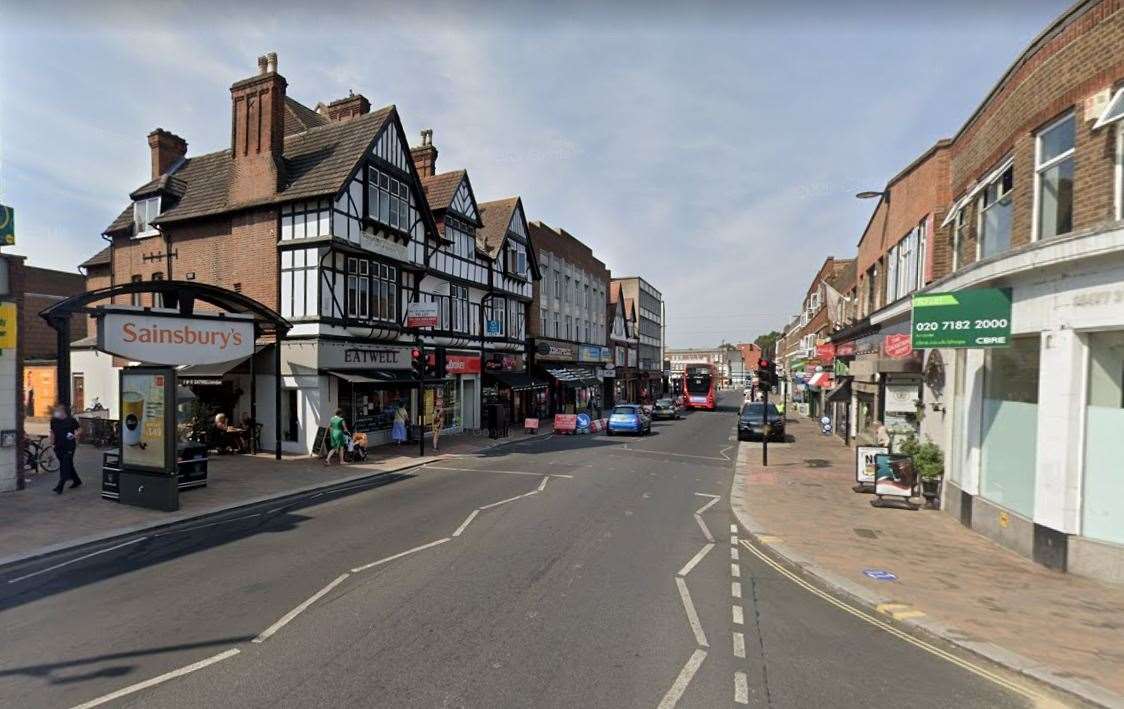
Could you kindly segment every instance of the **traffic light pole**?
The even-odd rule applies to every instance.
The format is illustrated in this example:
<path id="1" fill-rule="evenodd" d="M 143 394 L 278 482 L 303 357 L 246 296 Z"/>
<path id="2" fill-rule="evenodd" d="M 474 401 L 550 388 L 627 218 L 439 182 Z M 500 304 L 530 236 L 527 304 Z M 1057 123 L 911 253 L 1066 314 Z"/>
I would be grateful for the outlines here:
<path id="1" fill-rule="evenodd" d="M 415 368 L 418 379 L 418 396 L 419 422 L 419 455 L 425 457 L 425 394 L 424 396 L 426 354 L 424 346 L 419 337 L 419 359 L 422 365 Z"/>
<path id="2" fill-rule="evenodd" d="M 764 397 L 763 400 L 763 421 L 762 454 L 763 452 L 762 463 L 763 467 L 767 467 L 768 463 L 768 439 L 771 432 L 768 420 L 768 397 L 770 386 L 765 386 L 762 388 Z"/>

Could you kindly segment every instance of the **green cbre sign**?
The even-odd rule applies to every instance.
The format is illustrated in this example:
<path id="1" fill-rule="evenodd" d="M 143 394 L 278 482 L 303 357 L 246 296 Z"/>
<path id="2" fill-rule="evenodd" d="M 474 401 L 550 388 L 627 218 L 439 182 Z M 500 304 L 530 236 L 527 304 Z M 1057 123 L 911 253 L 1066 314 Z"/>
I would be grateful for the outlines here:
<path id="1" fill-rule="evenodd" d="M 914 349 L 955 348 L 984 348 L 1009 346 L 1011 337 L 1011 290 L 1007 288 L 982 288 L 949 293 L 914 294 L 912 301 L 911 343 Z"/>

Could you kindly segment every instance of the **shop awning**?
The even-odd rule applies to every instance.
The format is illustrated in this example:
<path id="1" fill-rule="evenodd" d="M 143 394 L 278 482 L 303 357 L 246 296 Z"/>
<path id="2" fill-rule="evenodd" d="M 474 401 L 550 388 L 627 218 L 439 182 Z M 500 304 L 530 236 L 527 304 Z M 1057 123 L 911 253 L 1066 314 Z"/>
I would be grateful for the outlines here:
<path id="1" fill-rule="evenodd" d="M 851 385 L 852 377 L 848 376 L 837 379 L 837 386 L 830 391 L 827 395 L 827 402 L 839 402 L 848 401 L 851 397 Z"/>
<path id="2" fill-rule="evenodd" d="M 349 370 L 345 371 L 333 370 L 328 370 L 327 373 L 353 384 L 362 383 L 406 385 L 415 385 L 418 381 L 411 370 L 383 370 L 371 369 L 369 370 Z"/>
<path id="3" fill-rule="evenodd" d="M 219 384 L 223 377 L 237 369 L 253 356 L 255 356 L 270 345 L 258 345 L 252 355 L 230 361 L 210 364 L 187 365 L 180 367 L 177 371 L 177 379 L 181 384 L 194 385 Z"/>
<path id="4" fill-rule="evenodd" d="M 542 380 L 534 377 L 525 372 L 488 372 L 487 375 L 507 387 L 515 391 L 521 391 L 537 389 L 545 389 L 549 388 L 549 384 Z"/>
<path id="5" fill-rule="evenodd" d="M 577 369 L 562 368 L 548 369 L 546 371 L 552 377 L 564 385 L 572 387 L 587 387 L 600 386 L 600 380 L 586 371 Z"/>
<path id="6" fill-rule="evenodd" d="M 815 388 L 823 388 L 829 385 L 831 381 L 831 373 L 821 371 L 811 375 L 807 381 L 807 386 Z"/>

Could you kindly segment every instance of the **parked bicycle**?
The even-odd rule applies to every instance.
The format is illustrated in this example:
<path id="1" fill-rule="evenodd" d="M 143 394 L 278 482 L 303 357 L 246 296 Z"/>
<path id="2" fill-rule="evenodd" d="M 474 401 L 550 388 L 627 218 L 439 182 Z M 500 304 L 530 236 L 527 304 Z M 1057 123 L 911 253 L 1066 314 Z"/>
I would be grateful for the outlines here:
<path id="1" fill-rule="evenodd" d="M 24 449 L 24 461 L 25 471 L 32 474 L 37 474 L 42 472 L 53 473 L 59 470 L 60 462 L 55 452 L 54 447 L 49 441 L 49 436 L 41 435 L 34 439 L 25 436 Z"/>

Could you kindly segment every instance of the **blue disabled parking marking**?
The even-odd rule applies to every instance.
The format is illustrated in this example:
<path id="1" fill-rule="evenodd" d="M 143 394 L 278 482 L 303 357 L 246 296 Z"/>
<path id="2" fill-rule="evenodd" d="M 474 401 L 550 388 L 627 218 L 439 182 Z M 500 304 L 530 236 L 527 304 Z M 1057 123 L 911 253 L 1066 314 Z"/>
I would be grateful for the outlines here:
<path id="1" fill-rule="evenodd" d="M 893 581 L 897 580 L 897 575 L 888 570 L 876 569 L 866 569 L 862 572 L 869 578 L 880 581 Z"/>

